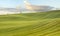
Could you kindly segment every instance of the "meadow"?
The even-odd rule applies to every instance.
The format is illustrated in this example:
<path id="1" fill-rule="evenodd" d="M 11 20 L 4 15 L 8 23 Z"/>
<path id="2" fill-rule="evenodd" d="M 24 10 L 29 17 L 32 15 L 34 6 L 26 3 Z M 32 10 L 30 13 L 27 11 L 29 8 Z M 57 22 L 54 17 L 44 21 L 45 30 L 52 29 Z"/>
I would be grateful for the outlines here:
<path id="1" fill-rule="evenodd" d="M 54 11 L 44 12 L 32 13 L 28 13 L 14 14 L 10 14 L 4 15 L 0 15 L 0 36 L 60 36 L 60 10 L 56 10 L 58 11 Z"/>

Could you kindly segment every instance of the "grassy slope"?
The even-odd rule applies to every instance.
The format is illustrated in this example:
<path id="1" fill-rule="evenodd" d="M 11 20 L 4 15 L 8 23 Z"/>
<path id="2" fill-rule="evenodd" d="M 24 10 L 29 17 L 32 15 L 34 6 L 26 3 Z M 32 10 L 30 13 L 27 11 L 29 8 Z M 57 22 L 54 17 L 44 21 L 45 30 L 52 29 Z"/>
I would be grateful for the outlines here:
<path id="1" fill-rule="evenodd" d="M 1 15 L 0 18 L 0 36 L 60 36 L 60 11 L 49 11 L 51 12 L 46 12 L 36 13 L 22 14 L 8 15 Z"/>

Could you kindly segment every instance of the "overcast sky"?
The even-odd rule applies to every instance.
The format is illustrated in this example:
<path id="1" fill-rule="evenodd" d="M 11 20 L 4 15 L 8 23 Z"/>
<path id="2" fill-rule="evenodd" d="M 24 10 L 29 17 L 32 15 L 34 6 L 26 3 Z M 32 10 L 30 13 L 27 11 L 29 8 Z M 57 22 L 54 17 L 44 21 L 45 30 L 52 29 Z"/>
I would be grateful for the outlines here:
<path id="1" fill-rule="evenodd" d="M 31 4 L 38 5 L 46 5 L 58 8 L 60 8 L 60 0 L 28 0 Z M 3 7 L 14 8 L 19 5 L 23 7 L 24 7 L 24 0 L 0 0 L 0 7 Z"/>

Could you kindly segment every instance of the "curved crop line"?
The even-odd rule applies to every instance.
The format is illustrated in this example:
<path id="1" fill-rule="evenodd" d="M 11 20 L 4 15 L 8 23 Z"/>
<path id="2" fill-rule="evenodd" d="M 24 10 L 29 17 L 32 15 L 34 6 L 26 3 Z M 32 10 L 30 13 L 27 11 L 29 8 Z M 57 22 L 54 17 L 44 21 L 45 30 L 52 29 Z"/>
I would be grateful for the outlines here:
<path id="1" fill-rule="evenodd" d="M 55 26 L 56 28 L 57 25 L 58 24 L 54 25 L 53 25 L 40 31 L 38 27 L 38 29 L 39 31 L 34 30 L 36 31 L 32 30 L 34 31 L 34 33 L 45 31 L 47 29 L 49 29 Z M 32 34 L 31 32 L 30 34 Z"/>
<path id="2" fill-rule="evenodd" d="M 44 33 L 44 31 L 51 29 L 49 28 L 50 29 L 39 30 L 38 28 L 38 31 L 34 30 L 36 31 L 32 30 L 35 32 L 32 33 L 32 32 L 27 35 L 31 34 L 34 34 L 39 32 Z M 53 27 L 54 27 L 54 26 L 53 25 Z"/>

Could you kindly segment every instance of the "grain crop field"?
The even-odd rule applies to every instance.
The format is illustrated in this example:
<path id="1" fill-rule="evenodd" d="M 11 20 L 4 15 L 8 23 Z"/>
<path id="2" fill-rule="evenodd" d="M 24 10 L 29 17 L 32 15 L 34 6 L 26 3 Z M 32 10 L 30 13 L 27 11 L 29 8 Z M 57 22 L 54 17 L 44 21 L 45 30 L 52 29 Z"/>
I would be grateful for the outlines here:
<path id="1" fill-rule="evenodd" d="M 47 12 L 33 13 L 25 13 L 19 14 L 15 14 L 9 15 L 11 14 L 7 15 L 0 15 L 0 36 L 60 36 L 60 10 L 56 10 L 58 11 L 51 11 Z"/>

